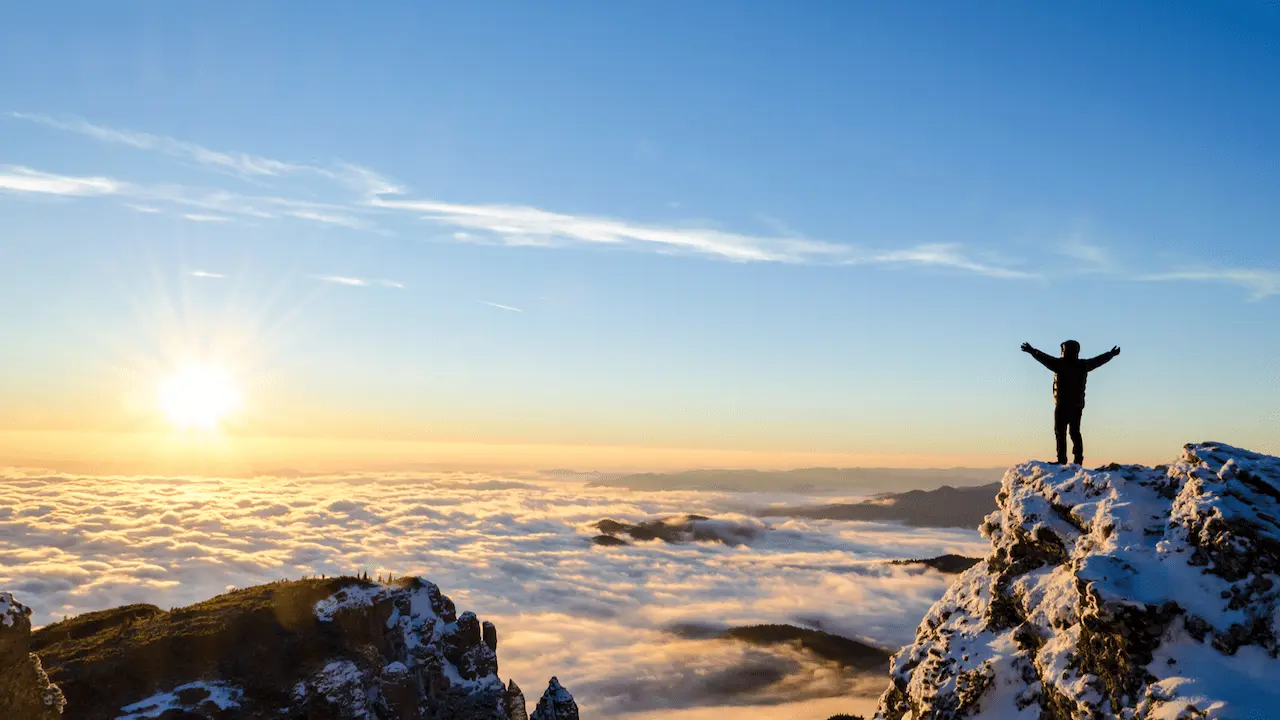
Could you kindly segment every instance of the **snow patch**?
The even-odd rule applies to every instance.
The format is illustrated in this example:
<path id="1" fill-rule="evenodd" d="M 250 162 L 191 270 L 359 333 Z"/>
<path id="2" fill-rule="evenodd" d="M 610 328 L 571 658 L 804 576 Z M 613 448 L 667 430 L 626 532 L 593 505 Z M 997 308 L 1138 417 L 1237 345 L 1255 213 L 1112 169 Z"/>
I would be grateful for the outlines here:
<path id="1" fill-rule="evenodd" d="M 140 720 L 144 718 L 156 718 L 169 711 L 184 711 L 193 712 L 202 706 L 211 704 L 221 711 L 238 707 L 244 691 L 236 686 L 221 682 L 198 681 L 179 686 L 168 692 L 162 692 L 140 701 L 120 708 L 124 715 L 117 716 L 116 720 Z M 194 699 L 183 702 L 182 695 L 192 696 Z"/>

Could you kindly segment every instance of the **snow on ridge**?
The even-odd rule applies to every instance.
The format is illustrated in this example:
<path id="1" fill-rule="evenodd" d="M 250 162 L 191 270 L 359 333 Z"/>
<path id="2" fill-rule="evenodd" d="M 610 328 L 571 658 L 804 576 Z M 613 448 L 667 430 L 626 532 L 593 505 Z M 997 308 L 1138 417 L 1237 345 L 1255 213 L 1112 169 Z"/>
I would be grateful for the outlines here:
<path id="1" fill-rule="evenodd" d="M 30 614 L 30 610 L 15 599 L 11 592 L 4 591 L 0 591 L 0 624 L 7 627 L 12 626 L 16 623 L 17 619 L 26 617 Z"/>
<path id="2" fill-rule="evenodd" d="M 319 621 L 330 622 L 336 614 L 343 611 L 363 607 L 371 607 L 378 601 L 388 596 L 391 590 L 388 586 L 381 584 L 361 584 L 354 581 L 351 584 L 343 587 L 330 596 L 317 602 L 314 607 L 314 611 Z"/>
<path id="3" fill-rule="evenodd" d="M 1176 464 L 1153 468 L 1113 465 L 1094 471 L 1035 462 L 1020 464 L 1005 474 L 996 510 L 980 528 L 993 546 L 985 561 L 965 572 L 923 619 L 914 642 L 895 655 L 890 668 L 893 684 L 883 697 L 877 717 L 897 720 L 908 713 L 933 719 L 1079 717 L 1143 720 L 1270 717 L 1280 700 L 1280 459 L 1217 443 L 1189 444 Z"/>
<path id="4" fill-rule="evenodd" d="M 170 711 L 193 711 L 198 707 L 207 703 L 212 703 L 220 710 L 227 710 L 239 707 L 243 694 L 243 690 L 233 685 L 217 681 L 197 681 L 178 686 L 171 691 L 158 693 L 152 696 L 121 708 L 122 715 L 118 716 L 115 720 L 141 720 L 145 718 L 156 718 Z M 180 696 L 185 691 L 202 690 L 205 694 L 192 704 L 184 703 Z"/>

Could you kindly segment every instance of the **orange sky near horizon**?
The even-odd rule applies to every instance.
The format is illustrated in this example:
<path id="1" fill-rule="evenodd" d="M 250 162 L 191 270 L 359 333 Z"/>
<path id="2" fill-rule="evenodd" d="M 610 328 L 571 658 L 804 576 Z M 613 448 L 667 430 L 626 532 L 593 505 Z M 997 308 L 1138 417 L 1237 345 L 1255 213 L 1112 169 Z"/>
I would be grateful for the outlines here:
<path id="1" fill-rule="evenodd" d="M 813 467 L 905 467 L 910 468 L 1001 467 L 1027 458 L 952 454 L 865 453 L 517 443 L 399 441 L 319 438 L 269 438 L 183 433 L 125 433 L 45 431 L 0 431 L 0 466 L 35 468 L 86 474 L 246 475 L 292 473 L 316 474 L 347 471 L 448 470 L 505 471 L 563 469 L 610 472 L 665 471 L 704 468 L 744 468 L 779 470 Z"/>

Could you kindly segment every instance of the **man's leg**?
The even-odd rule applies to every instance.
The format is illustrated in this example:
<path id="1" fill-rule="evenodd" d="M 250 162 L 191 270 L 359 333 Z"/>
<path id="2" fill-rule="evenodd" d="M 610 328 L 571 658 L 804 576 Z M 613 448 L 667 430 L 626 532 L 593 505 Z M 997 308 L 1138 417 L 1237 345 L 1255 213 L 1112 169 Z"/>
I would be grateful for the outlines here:
<path id="1" fill-rule="evenodd" d="M 1070 415 L 1065 407 L 1059 406 L 1055 406 L 1055 421 L 1054 428 L 1056 440 L 1057 459 L 1057 463 L 1062 464 L 1066 464 L 1067 452 L 1067 436 L 1068 422 Z"/>
<path id="2" fill-rule="evenodd" d="M 1083 442 L 1080 428 L 1081 424 L 1083 408 L 1075 408 L 1068 420 L 1068 424 L 1073 445 L 1074 462 L 1079 465 L 1083 465 Z"/>

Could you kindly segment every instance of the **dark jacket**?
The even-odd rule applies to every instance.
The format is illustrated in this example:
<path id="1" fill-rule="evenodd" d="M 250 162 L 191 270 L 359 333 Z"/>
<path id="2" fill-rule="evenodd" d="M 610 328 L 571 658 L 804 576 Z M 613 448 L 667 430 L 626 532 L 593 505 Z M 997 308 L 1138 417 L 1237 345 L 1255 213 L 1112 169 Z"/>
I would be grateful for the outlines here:
<path id="1" fill-rule="evenodd" d="M 1054 388 L 1055 403 L 1059 406 L 1084 408 L 1085 403 L 1087 374 L 1114 358 L 1118 353 L 1111 351 L 1089 359 L 1074 357 L 1055 357 L 1033 348 L 1030 352 L 1034 358 L 1047 368 L 1055 373 Z"/>

